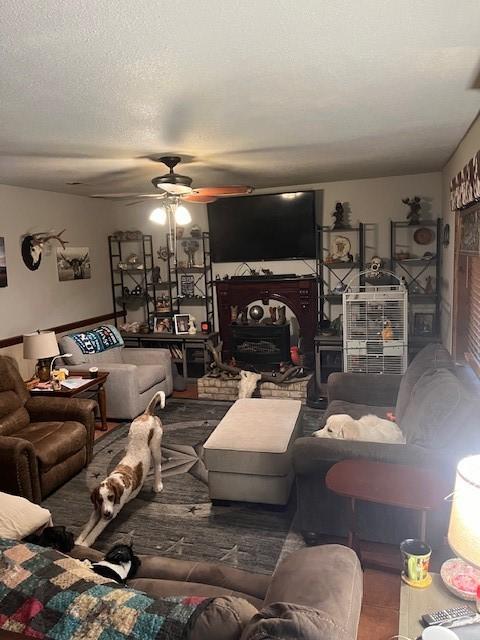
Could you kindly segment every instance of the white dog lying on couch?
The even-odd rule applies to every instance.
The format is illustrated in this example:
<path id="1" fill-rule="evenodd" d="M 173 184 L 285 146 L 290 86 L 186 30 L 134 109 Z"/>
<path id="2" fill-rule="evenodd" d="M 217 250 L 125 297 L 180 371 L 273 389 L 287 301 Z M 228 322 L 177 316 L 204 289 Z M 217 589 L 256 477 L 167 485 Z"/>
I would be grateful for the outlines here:
<path id="1" fill-rule="evenodd" d="M 357 421 L 346 414 L 337 414 L 329 417 L 324 428 L 313 433 L 313 436 L 318 437 L 362 441 L 405 444 L 405 437 L 396 423 L 371 414 L 363 416 Z"/>

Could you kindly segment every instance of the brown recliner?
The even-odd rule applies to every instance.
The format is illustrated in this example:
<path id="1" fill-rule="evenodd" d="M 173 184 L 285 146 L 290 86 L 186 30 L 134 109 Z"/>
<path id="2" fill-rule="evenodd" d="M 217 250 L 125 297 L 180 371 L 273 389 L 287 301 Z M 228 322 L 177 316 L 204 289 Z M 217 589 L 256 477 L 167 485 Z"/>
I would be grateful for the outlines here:
<path id="1" fill-rule="evenodd" d="M 92 458 L 95 423 L 94 414 L 96 402 L 84 399 L 49 397 L 31 397 L 20 375 L 14 359 L 0 355 L 0 490 L 22 496 L 37 503 L 80 471 Z"/>

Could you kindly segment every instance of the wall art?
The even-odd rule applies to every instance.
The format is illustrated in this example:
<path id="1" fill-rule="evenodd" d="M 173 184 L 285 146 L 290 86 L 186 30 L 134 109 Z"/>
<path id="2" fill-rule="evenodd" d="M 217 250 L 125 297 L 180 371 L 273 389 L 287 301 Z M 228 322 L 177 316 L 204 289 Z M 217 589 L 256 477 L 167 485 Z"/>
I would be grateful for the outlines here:
<path id="1" fill-rule="evenodd" d="M 71 247 L 64 249 L 57 248 L 57 264 L 58 276 L 60 281 L 67 281 L 87 279 L 91 279 L 91 266 L 89 253 L 89 249 L 85 247 Z"/>
<path id="2" fill-rule="evenodd" d="M 5 252 L 5 239 L 2 237 L 0 237 L 0 287 L 7 287 L 8 283 L 7 278 L 6 253 Z"/>

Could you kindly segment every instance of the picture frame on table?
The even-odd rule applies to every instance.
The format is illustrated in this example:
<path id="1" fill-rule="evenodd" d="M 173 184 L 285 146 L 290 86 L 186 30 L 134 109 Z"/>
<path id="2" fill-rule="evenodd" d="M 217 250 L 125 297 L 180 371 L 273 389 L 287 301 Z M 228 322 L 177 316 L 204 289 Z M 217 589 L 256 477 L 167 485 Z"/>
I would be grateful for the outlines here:
<path id="1" fill-rule="evenodd" d="M 189 322 L 190 318 L 189 314 L 174 314 L 174 322 L 175 334 L 188 334 L 189 330 Z"/>
<path id="2" fill-rule="evenodd" d="M 154 324 L 153 329 L 154 333 L 172 333 L 172 322 L 171 318 L 154 317 Z"/>
<path id="3" fill-rule="evenodd" d="M 434 331 L 435 313 L 430 313 L 418 312 L 414 314 L 414 321 L 413 334 L 416 336 L 421 336 L 430 337 L 434 335 Z"/>

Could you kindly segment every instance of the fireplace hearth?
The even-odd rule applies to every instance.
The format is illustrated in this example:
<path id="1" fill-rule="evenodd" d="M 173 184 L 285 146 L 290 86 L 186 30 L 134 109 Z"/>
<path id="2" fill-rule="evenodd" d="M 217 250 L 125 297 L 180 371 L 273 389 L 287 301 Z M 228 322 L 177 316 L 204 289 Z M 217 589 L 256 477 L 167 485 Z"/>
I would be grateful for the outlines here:
<path id="1" fill-rule="evenodd" d="M 232 346 L 232 354 L 238 363 L 248 364 L 261 366 L 264 365 L 276 365 L 290 360 L 290 325 L 286 323 L 282 325 L 266 324 L 256 324 L 243 325 L 231 324 Z"/>
<path id="2" fill-rule="evenodd" d="M 220 334 L 223 345 L 223 361 L 228 361 L 233 354 L 233 339 L 232 330 L 234 326 L 242 327 L 247 325 L 231 325 L 231 307 L 236 306 L 240 310 L 259 300 L 272 305 L 278 304 L 285 305 L 292 311 L 298 322 L 303 345 L 304 353 L 313 353 L 313 342 L 317 325 L 317 284 L 314 277 L 306 276 L 275 278 L 271 279 L 267 276 L 262 278 L 228 279 L 215 282 L 217 297 L 217 304 Z M 265 325 L 267 327 L 281 327 L 285 325 Z M 261 330 L 264 325 L 255 326 Z M 284 360 L 290 360 L 288 355 Z"/>

